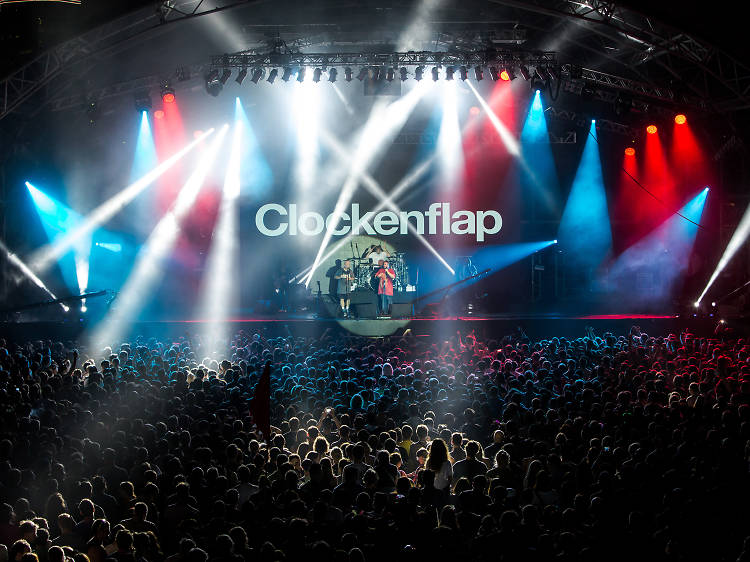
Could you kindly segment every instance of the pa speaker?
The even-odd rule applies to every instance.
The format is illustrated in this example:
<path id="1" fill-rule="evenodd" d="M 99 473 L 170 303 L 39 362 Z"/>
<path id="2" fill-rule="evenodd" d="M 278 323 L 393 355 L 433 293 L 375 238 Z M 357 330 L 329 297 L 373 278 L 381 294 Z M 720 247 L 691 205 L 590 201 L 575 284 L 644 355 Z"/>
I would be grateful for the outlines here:
<path id="1" fill-rule="evenodd" d="M 413 314 L 413 308 L 411 303 L 392 303 L 391 308 L 391 316 L 395 318 L 402 318 L 411 317 Z"/>
<path id="2" fill-rule="evenodd" d="M 352 304 L 351 307 L 358 318 L 375 318 L 377 312 L 375 303 L 363 303 L 361 304 Z"/>

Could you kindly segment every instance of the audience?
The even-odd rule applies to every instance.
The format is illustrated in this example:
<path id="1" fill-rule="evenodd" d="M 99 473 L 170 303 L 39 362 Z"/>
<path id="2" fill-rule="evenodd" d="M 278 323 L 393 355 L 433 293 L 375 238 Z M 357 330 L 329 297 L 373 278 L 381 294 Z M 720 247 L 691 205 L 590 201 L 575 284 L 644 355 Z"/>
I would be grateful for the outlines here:
<path id="1" fill-rule="evenodd" d="M 38 341 L 18 344 L 0 341 L 0 557 L 11 561 L 176 562 L 307 559 L 358 562 L 402 555 L 445 559 L 462 556 L 481 561 L 542 560 L 750 560 L 747 517 L 750 459 L 750 344 L 723 328 L 707 339 L 687 332 L 654 338 L 634 327 L 629 334 L 531 340 L 517 335 L 494 339 L 473 334 L 444 339 L 411 335 L 379 339 L 349 337 L 271 338 L 241 332 L 222 345 L 205 345 L 199 338 L 139 339 L 114 349 L 78 351 L 73 343 Z M 270 435 L 264 437 L 252 416 L 263 396 L 251 403 L 266 364 L 270 364 Z"/>

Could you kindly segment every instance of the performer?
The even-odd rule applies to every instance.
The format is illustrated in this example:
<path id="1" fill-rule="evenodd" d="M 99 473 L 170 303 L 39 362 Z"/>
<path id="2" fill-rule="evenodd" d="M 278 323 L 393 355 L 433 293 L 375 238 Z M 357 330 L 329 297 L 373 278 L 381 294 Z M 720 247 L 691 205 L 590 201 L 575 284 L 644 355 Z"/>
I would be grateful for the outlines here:
<path id="1" fill-rule="evenodd" d="M 379 270 L 382 266 L 381 262 L 386 260 L 390 257 L 390 253 L 379 244 L 377 245 L 372 245 L 367 249 L 363 255 L 363 258 L 370 258 L 374 270 Z"/>
<path id="2" fill-rule="evenodd" d="M 340 304 L 344 318 L 350 318 L 350 296 L 354 279 L 354 273 L 352 269 L 350 260 L 345 260 L 343 263 L 341 268 L 337 269 L 334 277 L 337 281 L 337 291 L 339 298 Z"/>
<path id="3" fill-rule="evenodd" d="M 390 266 L 388 260 L 385 260 L 382 266 L 375 272 L 375 277 L 378 281 L 378 299 L 379 315 L 390 315 L 390 310 L 394 287 L 393 282 L 396 276 L 395 271 Z"/>

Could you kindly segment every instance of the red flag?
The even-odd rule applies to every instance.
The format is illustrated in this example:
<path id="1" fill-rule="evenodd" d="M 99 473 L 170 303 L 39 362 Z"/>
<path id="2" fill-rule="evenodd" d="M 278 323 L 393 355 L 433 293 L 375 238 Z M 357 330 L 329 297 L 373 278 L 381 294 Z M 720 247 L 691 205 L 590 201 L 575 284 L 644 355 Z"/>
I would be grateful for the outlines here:
<path id="1" fill-rule="evenodd" d="M 269 441 L 270 435 L 270 361 L 265 366 L 262 374 L 255 388 L 253 397 L 249 403 L 249 411 L 257 428 L 262 432 L 264 441 Z"/>

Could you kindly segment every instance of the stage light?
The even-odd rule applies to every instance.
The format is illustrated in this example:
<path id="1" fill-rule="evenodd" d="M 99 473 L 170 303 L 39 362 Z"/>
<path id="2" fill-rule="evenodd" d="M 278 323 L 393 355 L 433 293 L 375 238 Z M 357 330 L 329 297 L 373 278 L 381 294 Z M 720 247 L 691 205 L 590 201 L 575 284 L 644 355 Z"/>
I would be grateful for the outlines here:
<path id="1" fill-rule="evenodd" d="M 694 307 L 697 308 L 701 307 L 700 306 L 700 301 L 695 301 L 694 303 Z"/>
<path id="2" fill-rule="evenodd" d="M 351 82 L 353 78 L 353 72 L 351 68 L 349 67 L 345 67 L 344 71 L 345 75 L 345 79 L 347 82 Z"/>
<path id="3" fill-rule="evenodd" d="M 53 264 L 101 225 L 105 223 L 126 206 L 156 180 L 207 137 L 213 133 L 215 129 L 211 129 L 162 162 L 156 167 L 126 187 L 90 212 L 83 220 L 81 225 L 68 231 L 58 240 L 36 251 L 29 261 L 31 268 L 39 273 L 45 271 Z"/>
<path id="4" fill-rule="evenodd" d="M 402 81 L 406 81 L 408 77 L 408 70 L 406 67 L 402 67 L 400 70 L 400 80 Z"/>
<path id="5" fill-rule="evenodd" d="M 527 66 L 523 65 L 519 66 L 519 71 L 521 75 L 525 81 L 529 81 L 531 79 L 531 75 Z"/>
<path id="6" fill-rule="evenodd" d="M 140 92 L 135 94 L 134 99 L 135 108 L 138 113 L 149 112 L 152 107 L 152 101 L 150 95 L 146 92 Z"/>
<path id="7" fill-rule="evenodd" d="M 484 76 L 484 72 L 482 67 L 478 65 L 474 68 L 475 78 L 476 81 L 480 81 L 483 80 Z"/>
<path id="8" fill-rule="evenodd" d="M 493 81 L 497 81 L 500 77 L 498 69 L 496 67 L 492 66 L 493 67 L 489 67 L 490 75 L 490 76 Z"/>
<path id="9" fill-rule="evenodd" d="M 282 78 L 283 82 L 287 82 L 291 79 L 293 72 L 292 68 L 288 67 L 284 67 L 283 69 Z"/>
<path id="10" fill-rule="evenodd" d="M 161 90 L 162 99 L 164 103 L 173 103 L 175 100 L 175 92 L 173 88 L 166 83 Z"/>
<path id="11" fill-rule="evenodd" d="M 362 67 L 359 72 L 357 76 L 358 81 L 362 81 L 368 76 L 369 72 L 367 68 L 368 67 Z"/>
<path id="12" fill-rule="evenodd" d="M 222 72 L 221 76 L 219 79 L 222 85 L 225 85 L 231 75 L 231 71 L 229 68 L 225 68 Z"/>
<path id="13" fill-rule="evenodd" d="M 481 111 L 479 107 L 475 106 L 471 106 L 469 110 L 470 115 L 475 116 L 479 115 Z"/>
<path id="14" fill-rule="evenodd" d="M 297 72 L 297 82 L 301 83 L 304 82 L 306 73 L 306 69 L 304 66 L 299 68 Z"/>
<path id="15" fill-rule="evenodd" d="M 329 76 L 328 81 L 332 83 L 335 83 L 337 78 L 337 69 L 332 67 L 329 71 Z"/>
<path id="16" fill-rule="evenodd" d="M 425 67 L 420 65 L 415 68 L 415 80 L 420 82 L 423 78 L 423 74 L 425 69 Z"/>
<path id="17" fill-rule="evenodd" d="M 87 306 L 84 304 L 82 304 L 80 310 L 82 313 L 86 313 L 87 311 Z"/>
<path id="18" fill-rule="evenodd" d="M 628 156 L 635 156 L 636 152 L 634 148 L 632 147 L 627 147 L 625 150 L 625 155 Z"/>
<path id="19" fill-rule="evenodd" d="M 712 301 L 711 304 L 712 307 L 716 307 L 716 302 L 714 301 Z"/>
<path id="20" fill-rule="evenodd" d="M 454 74 L 454 67 L 450 66 L 449 65 L 446 69 L 446 75 L 445 79 L 448 80 L 453 80 Z"/>
<path id="21" fill-rule="evenodd" d="M 395 77 L 395 73 L 394 69 L 389 67 L 386 74 L 386 79 L 389 83 L 393 81 Z"/>
<path id="22" fill-rule="evenodd" d="M 372 80 L 377 81 L 381 79 L 382 77 L 382 69 L 378 66 L 376 66 L 371 68 L 370 74 Z"/>
<path id="23" fill-rule="evenodd" d="M 439 69 L 436 65 L 435 67 L 433 67 L 431 71 L 432 75 L 432 80 L 434 81 L 438 81 L 439 79 Z"/>
<path id="24" fill-rule="evenodd" d="M 460 74 L 460 79 L 465 82 L 468 78 L 468 70 L 466 66 L 461 66 L 459 70 Z"/>
<path id="25" fill-rule="evenodd" d="M 238 73 L 238 74 L 235 80 L 237 84 L 241 85 L 246 77 L 248 73 L 248 71 L 246 68 L 242 68 Z"/>
<path id="26" fill-rule="evenodd" d="M 262 68 L 258 68 L 253 71 L 253 76 L 252 74 L 251 80 L 254 84 L 258 84 L 258 82 L 262 79 L 264 74 L 264 70 Z"/>
<path id="27" fill-rule="evenodd" d="M 507 70 L 503 70 L 500 72 L 500 76 L 499 76 L 502 81 L 510 81 L 511 79 L 510 75 Z"/>
<path id="28" fill-rule="evenodd" d="M 223 88 L 223 85 L 219 78 L 219 74 L 218 70 L 213 70 L 206 76 L 206 82 L 205 86 L 207 93 L 215 97 L 217 97 L 221 92 Z"/>
<path id="29" fill-rule="evenodd" d="M 154 115 L 155 119 L 163 119 L 165 114 L 163 110 L 158 110 L 154 112 Z"/>
<path id="30" fill-rule="evenodd" d="M 553 244 L 558 244 L 558 240 L 556 239 L 554 239 L 553 242 Z"/>
<path id="31" fill-rule="evenodd" d="M 320 82 L 321 77 L 322 73 L 322 69 L 318 68 L 316 68 L 313 72 L 313 82 L 318 83 Z"/>
<path id="32" fill-rule="evenodd" d="M 677 125 L 682 125 L 686 123 L 687 119 L 685 115 L 683 114 L 679 114 L 677 115 L 676 115 L 674 120 Z"/>
<path id="33" fill-rule="evenodd" d="M 655 125 L 650 125 L 646 127 L 646 130 L 648 134 L 656 134 L 658 129 L 657 128 Z"/>
<path id="34" fill-rule="evenodd" d="M 273 84 L 276 79 L 278 75 L 278 69 L 275 68 L 270 71 L 267 81 L 268 83 Z"/>

